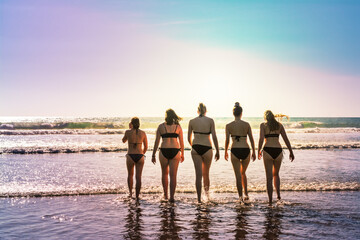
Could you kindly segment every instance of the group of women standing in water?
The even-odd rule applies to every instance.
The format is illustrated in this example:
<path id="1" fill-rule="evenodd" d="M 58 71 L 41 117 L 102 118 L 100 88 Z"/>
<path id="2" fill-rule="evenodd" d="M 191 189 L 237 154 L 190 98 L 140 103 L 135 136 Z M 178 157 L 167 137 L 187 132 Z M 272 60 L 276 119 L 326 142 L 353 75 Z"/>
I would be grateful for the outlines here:
<path id="1" fill-rule="evenodd" d="M 159 147 L 160 141 L 162 138 L 159 154 L 159 160 L 162 171 L 162 183 L 164 194 L 164 199 L 173 202 L 176 188 L 176 180 L 178 167 L 179 163 L 184 161 L 184 149 L 183 132 L 179 122 L 182 119 L 171 109 L 166 110 L 165 122 L 160 124 L 157 129 L 155 142 L 151 161 L 156 164 L 156 153 Z M 195 169 L 196 180 L 195 182 L 198 202 L 201 202 L 202 182 L 204 185 L 205 194 L 208 195 L 210 184 L 209 172 L 213 156 L 213 151 L 210 134 L 215 147 L 215 161 L 219 160 L 220 156 L 218 142 L 216 134 L 214 120 L 206 116 L 206 106 L 200 102 L 198 109 L 199 116 L 190 120 L 188 128 L 188 141 L 192 147 L 191 153 Z M 250 124 L 242 120 L 242 108 L 237 101 L 233 109 L 234 121 L 226 125 L 225 156 L 225 160 L 229 159 L 228 149 L 231 137 L 232 143 L 230 151 L 231 155 L 230 159 L 233 167 L 236 179 L 236 184 L 240 200 L 245 202 L 248 198 L 246 170 L 251 159 L 256 161 L 255 145 Z M 279 136 L 281 135 L 290 153 L 290 160 L 294 161 L 294 155 L 283 125 L 277 121 L 273 113 L 268 110 L 264 116 L 265 122 L 260 125 L 260 135 L 258 149 L 258 159 L 263 158 L 265 169 L 269 203 L 272 203 L 273 181 L 276 191 L 278 200 L 280 200 L 280 182 L 279 171 L 283 157 L 281 145 L 279 141 Z M 130 130 L 127 130 L 123 138 L 123 142 L 128 142 L 127 166 L 128 172 L 128 184 L 130 195 L 132 196 L 134 170 L 135 168 L 136 188 L 136 197 L 138 200 L 141 186 L 141 176 L 144 163 L 144 158 L 148 147 L 147 138 L 145 132 L 139 129 L 140 125 L 139 119 L 135 117 L 131 119 L 129 126 Z M 168 194 L 169 176 L 170 178 L 170 198 L 168 198 Z M 251 151 L 246 138 L 249 137 L 251 147 Z M 263 148 L 264 138 L 265 143 Z"/>

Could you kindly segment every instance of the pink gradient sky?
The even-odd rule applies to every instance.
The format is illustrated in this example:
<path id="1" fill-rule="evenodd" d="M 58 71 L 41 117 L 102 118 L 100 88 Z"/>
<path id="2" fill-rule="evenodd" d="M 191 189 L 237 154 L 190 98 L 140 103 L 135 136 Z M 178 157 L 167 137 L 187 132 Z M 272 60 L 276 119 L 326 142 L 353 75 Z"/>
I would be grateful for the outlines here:
<path id="1" fill-rule="evenodd" d="M 261 116 L 266 109 L 287 114 L 291 116 L 360 116 L 360 108 L 356 107 L 360 100 L 360 78 L 358 72 L 339 68 L 325 67 L 310 63 L 303 59 L 292 61 L 272 56 L 267 53 L 242 46 L 235 47 L 230 44 L 212 44 L 203 39 L 191 40 L 191 34 L 183 38 L 174 36 L 175 31 L 181 32 L 184 25 L 198 24 L 196 21 L 167 19 L 157 21 L 150 19 L 152 12 L 133 5 L 130 9 L 113 9 L 102 6 L 100 1 L 79 1 L 74 4 L 70 1 L 5 1 L 1 3 L 2 23 L 0 30 L 1 47 L 0 56 L 1 99 L 0 116 L 162 116 L 167 108 L 173 108 L 182 116 L 195 116 L 198 103 L 203 102 L 207 105 L 210 116 L 230 116 L 234 102 L 239 101 L 244 108 L 244 116 Z M 216 18 L 203 19 L 201 24 L 212 25 Z"/>

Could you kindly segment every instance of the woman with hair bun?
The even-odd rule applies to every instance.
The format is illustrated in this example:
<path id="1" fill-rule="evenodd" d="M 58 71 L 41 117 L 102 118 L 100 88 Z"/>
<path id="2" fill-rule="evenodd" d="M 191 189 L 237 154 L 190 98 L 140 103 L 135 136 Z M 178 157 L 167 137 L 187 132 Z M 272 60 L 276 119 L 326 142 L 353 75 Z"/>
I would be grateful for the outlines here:
<path id="1" fill-rule="evenodd" d="M 201 202 L 202 181 L 203 179 L 205 193 L 209 198 L 209 185 L 210 187 L 209 170 L 211 165 L 213 154 L 212 146 L 210 136 L 211 135 L 216 149 L 215 160 L 217 161 L 219 158 L 219 151 L 218 142 L 215 130 L 215 124 L 213 119 L 205 116 L 206 114 L 206 106 L 201 102 L 198 107 L 198 111 L 199 116 L 195 118 L 190 120 L 188 127 L 188 141 L 192 147 L 191 153 L 193 160 L 195 169 L 196 179 L 196 187 L 198 202 Z M 194 139 L 192 139 L 192 135 L 194 132 Z"/>
<path id="2" fill-rule="evenodd" d="M 184 162 L 184 151 L 183 134 L 182 129 L 178 122 L 182 119 L 171 109 L 167 109 L 165 117 L 165 122 L 160 124 L 157 129 L 155 142 L 152 157 L 152 161 L 155 165 L 156 161 L 156 152 L 159 146 L 160 138 L 161 136 L 162 140 L 159 155 L 159 160 L 161 165 L 162 173 L 162 182 L 164 194 L 164 199 L 168 200 L 168 178 L 170 175 L 170 197 L 169 201 L 174 203 L 174 196 L 176 188 L 176 183 L 177 173 L 179 162 Z"/>
<path id="3" fill-rule="evenodd" d="M 233 167 L 236 179 L 236 184 L 238 192 L 239 197 L 241 201 L 248 200 L 247 182 L 246 171 L 250 161 L 250 156 L 253 161 L 256 159 L 255 150 L 255 146 L 253 137 L 251 127 L 249 123 L 241 120 L 242 114 L 243 109 L 237 101 L 233 109 L 233 114 L 235 118 L 232 122 L 226 125 L 225 155 L 225 159 L 228 160 L 228 153 L 227 151 L 229 146 L 230 138 L 232 138 L 231 153 L 231 160 Z M 247 142 L 247 137 L 249 137 L 251 145 L 252 150 L 252 154 L 250 155 L 250 150 L 249 146 Z M 242 189 L 244 189 L 245 196 L 243 199 Z"/>
<path id="4" fill-rule="evenodd" d="M 265 123 L 261 123 L 260 128 L 260 135 L 258 149 L 258 157 L 260 161 L 263 151 L 263 160 L 265 168 L 266 175 L 267 189 L 269 204 L 273 203 L 272 202 L 272 198 L 273 188 L 272 184 L 274 178 L 274 184 L 276 191 L 278 200 L 281 200 L 280 191 L 280 181 L 279 172 L 281 164 L 283 157 L 283 151 L 281 145 L 279 141 L 279 135 L 281 135 L 290 153 L 289 157 L 292 163 L 295 157 L 293 153 L 292 148 L 285 131 L 283 125 L 276 120 L 274 114 L 269 110 L 267 110 L 264 115 Z M 262 153 L 261 151 L 264 140 L 265 137 L 265 143 Z"/>
<path id="5" fill-rule="evenodd" d="M 126 156 L 126 161 L 128 173 L 128 177 L 127 179 L 130 197 L 132 197 L 133 180 L 134 170 L 134 166 L 136 170 L 135 178 L 136 176 L 136 199 L 139 200 L 139 195 L 141 187 L 141 179 L 144 162 L 145 154 L 147 150 L 148 146 L 147 137 L 145 132 L 139 129 L 140 125 L 140 121 L 138 117 L 133 117 L 129 125 L 130 130 L 126 131 L 122 140 L 124 144 L 128 140 L 128 152 Z"/>

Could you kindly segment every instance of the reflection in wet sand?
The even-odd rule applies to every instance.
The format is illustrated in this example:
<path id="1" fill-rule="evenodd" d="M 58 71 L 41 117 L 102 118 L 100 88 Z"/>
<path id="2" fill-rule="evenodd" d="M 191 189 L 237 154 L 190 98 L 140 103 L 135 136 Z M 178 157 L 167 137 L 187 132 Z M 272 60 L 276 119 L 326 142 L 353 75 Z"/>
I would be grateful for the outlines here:
<path id="1" fill-rule="evenodd" d="M 208 206 L 198 206 L 196 210 L 195 217 L 195 219 L 192 223 L 194 231 L 193 234 L 193 238 L 196 239 L 210 239 L 209 234 L 209 226 L 211 223 L 211 221 L 210 210 Z"/>
<path id="2" fill-rule="evenodd" d="M 246 207 L 241 207 L 236 208 L 237 215 L 236 216 L 236 222 L 235 227 L 236 225 L 235 234 L 235 239 L 246 239 L 246 235 L 248 234 L 248 230 L 249 226 L 247 218 L 248 216 L 248 212 L 250 209 Z"/>
<path id="3" fill-rule="evenodd" d="M 178 224 L 179 220 L 177 217 L 176 210 L 176 206 L 172 204 L 167 203 L 165 204 L 161 204 L 160 206 L 161 226 L 160 231 L 160 235 L 159 239 L 180 239 L 179 234 L 181 228 Z"/>
<path id="4" fill-rule="evenodd" d="M 266 209 L 265 216 L 265 231 L 263 235 L 264 239 L 279 239 L 279 235 L 281 234 L 281 226 L 283 215 L 283 210 L 282 208 L 274 207 L 269 207 Z"/>
<path id="5" fill-rule="evenodd" d="M 124 236 L 125 239 L 142 239 L 143 237 L 142 231 L 143 229 L 142 224 L 143 226 L 142 214 L 142 210 L 139 203 L 133 204 L 135 203 L 129 203 L 128 206 L 128 213 L 125 218 L 125 223 L 126 233 Z"/>

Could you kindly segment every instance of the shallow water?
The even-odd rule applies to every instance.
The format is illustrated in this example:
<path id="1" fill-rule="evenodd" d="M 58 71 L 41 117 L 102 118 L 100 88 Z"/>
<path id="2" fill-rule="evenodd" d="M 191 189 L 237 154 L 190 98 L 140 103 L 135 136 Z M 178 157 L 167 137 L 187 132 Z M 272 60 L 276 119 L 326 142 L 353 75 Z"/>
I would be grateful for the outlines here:
<path id="1" fill-rule="evenodd" d="M 194 194 L 178 194 L 175 204 L 161 203 L 159 195 L 147 194 L 138 203 L 122 195 L 73 196 L 33 198 L 2 198 L 0 206 L 0 236 L 5 239 L 16 238 L 28 238 L 45 239 L 62 238 L 81 239 L 85 238 L 96 239 L 114 238 L 119 239 L 263 239 L 356 239 L 359 235 L 360 206 L 354 203 L 360 198 L 359 192 L 287 192 L 282 195 L 286 200 L 281 204 L 269 207 L 266 203 L 265 194 L 252 193 L 250 205 L 242 205 L 237 202 L 236 194 L 227 193 L 214 195 L 213 201 L 199 205 L 195 203 Z"/>
<path id="2" fill-rule="evenodd" d="M 358 203 L 360 199 L 360 148 L 360 133 L 358 128 L 307 128 L 301 129 L 289 128 L 287 132 L 293 146 L 296 159 L 291 163 L 288 159 L 288 151 L 284 150 L 285 157 L 280 172 L 283 203 L 268 206 L 265 188 L 265 174 L 262 161 L 250 162 L 247 172 L 250 205 L 239 204 L 235 183 L 235 179 L 231 163 L 224 160 L 224 150 L 221 151 L 221 159 L 217 162 L 213 161 L 210 171 L 210 202 L 205 198 L 205 202 L 200 205 L 196 203 L 195 183 L 195 173 L 190 151 L 185 151 L 185 161 L 179 165 L 177 190 L 175 205 L 162 201 L 161 172 L 159 164 L 153 165 L 150 160 L 152 152 L 146 154 L 140 203 L 127 197 L 127 174 L 125 162 L 125 151 L 126 145 L 121 143 L 122 135 L 116 130 L 68 130 L 61 132 L 40 134 L 33 130 L 0 130 L 0 183 L 0 239 L 87 239 L 109 238 L 114 239 L 360 239 L 360 208 Z M 154 129 L 147 129 L 150 149 L 154 140 Z M 219 144 L 223 148 L 224 140 L 223 129 L 218 129 Z M 254 129 L 254 136 L 257 143 L 258 130 Z M 218 119 L 222 124 L 230 119 Z M 9 154 L 6 152 L 34 154 Z M 75 152 L 68 155 L 61 152 Z"/>
<path id="3" fill-rule="evenodd" d="M 81 194 L 128 193 L 126 181 L 127 173 L 125 162 L 125 152 L 118 153 L 89 153 L 67 154 L 42 154 L 22 155 L 6 154 L 0 155 L 0 196 L 47 196 Z M 353 190 L 360 191 L 360 177 L 358 173 L 360 169 L 360 149 L 350 150 L 295 150 L 296 160 L 291 163 L 288 159 L 288 152 L 286 151 L 280 174 L 282 190 L 295 191 L 317 191 L 336 190 L 340 191 Z M 236 192 L 235 179 L 231 163 L 223 159 L 224 151 L 221 151 L 221 158 L 218 162 L 213 161 L 210 171 L 211 189 L 212 193 Z M 161 170 L 159 164 L 153 165 L 150 160 L 152 154 L 148 151 L 143 172 L 142 193 L 162 193 L 161 180 Z M 185 151 L 185 161 L 179 165 L 177 191 L 187 193 L 195 192 L 195 173 L 190 151 Z M 249 192 L 265 191 L 265 175 L 262 161 L 258 160 L 250 163 L 247 171 L 248 183 Z"/>

